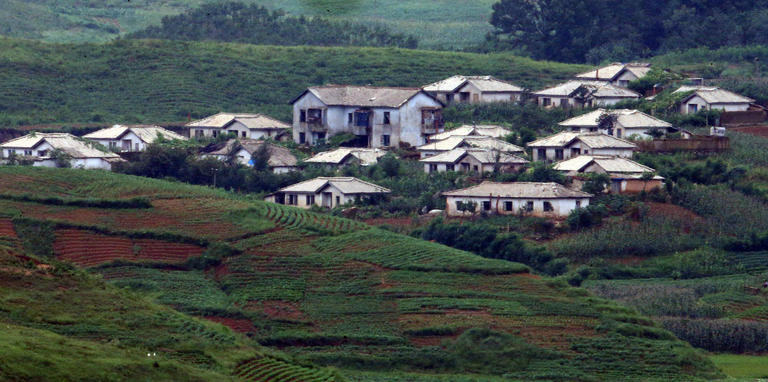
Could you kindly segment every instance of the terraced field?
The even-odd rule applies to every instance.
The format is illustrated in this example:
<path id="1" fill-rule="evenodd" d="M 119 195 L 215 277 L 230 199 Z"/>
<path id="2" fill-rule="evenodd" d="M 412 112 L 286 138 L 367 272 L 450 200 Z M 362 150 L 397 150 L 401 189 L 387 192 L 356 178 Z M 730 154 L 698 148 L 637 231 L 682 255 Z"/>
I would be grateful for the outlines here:
<path id="1" fill-rule="evenodd" d="M 524 264 L 487 259 L 459 250 L 373 228 L 357 222 L 266 203 L 228 192 L 178 185 L 183 192 L 160 182 L 140 183 L 140 179 L 103 172 L 30 168 L 23 174 L 0 167 L 0 177 L 12 177 L 21 191 L 38 177 L 57 180 L 56 190 L 75 190 L 63 185 L 69 178 L 101 184 L 108 190 L 66 191 L 71 198 L 125 198 L 139 194 L 149 198 L 151 207 L 136 209 L 49 205 L 42 198 L 37 202 L 1 201 L 16 208 L 12 220 L 20 241 L 29 245 L 37 234 L 54 238 L 52 254 L 100 274 L 107 283 L 148 295 L 157 302 L 213 322 L 227 325 L 262 345 L 279 349 L 290 358 L 249 356 L 231 364 L 230 373 L 249 380 L 335 380 L 336 374 L 308 365 L 333 366 L 354 380 L 381 380 L 397 372 L 415 381 L 458 375 L 480 381 L 506 376 L 518 379 L 577 380 L 636 379 L 666 381 L 718 377 L 718 372 L 701 354 L 635 312 L 562 283 L 533 276 Z M 138 229 L 129 219 L 125 225 L 122 218 L 139 212 L 147 217 L 162 216 L 179 222 Z M 209 333 L 204 326 L 188 324 L 187 331 L 210 342 L 232 343 L 233 334 Z M 199 238 L 190 221 L 221 226 Z M 151 187 L 156 184 L 162 197 L 152 198 Z M 61 329 L 68 332 L 84 330 L 70 325 Z M 81 217 L 100 216 L 94 222 Z M 505 344 L 489 348 L 488 343 Z"/>

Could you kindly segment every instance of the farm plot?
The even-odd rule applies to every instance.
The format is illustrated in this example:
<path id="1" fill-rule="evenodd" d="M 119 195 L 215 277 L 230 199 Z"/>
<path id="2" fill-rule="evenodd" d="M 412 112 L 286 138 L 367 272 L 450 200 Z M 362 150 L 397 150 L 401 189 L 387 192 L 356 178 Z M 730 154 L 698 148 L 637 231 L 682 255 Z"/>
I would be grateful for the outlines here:
<path id="1" fill-rule="evenodd" d="M 271 203 L 263 203 L 265 217 L 276 223 L 277 225 L 286 229 L 292 229 L 303 230 L 312 233 L 323 233 L 336 235 L 368 228 L 365 223 L 337 217 L 309 212 L 298 208 Z"/>
<path id="2" fill-rule="evenodd" d="M 318 382 L 328 382 L 341 381 L 333 373 L 327 370 L 305 367 L 283 361 L 276 358 L 268 357 L 253 359 L 240 363 L 235 369 L 234 374 L 244 380 L 251 381 L 267 382 L 272 381 L 295 381 Z"/>
<path id="3" fill-rule="evenodd" d="M 165 263 L 172 264 L 184 263 L 188 258 L 202 256 L 203 248 L 195 245 L 160 241 L 151 239 L 133 239 L 124 237 L 103 235 L 82 230 L 68 229 L 61 229 L 56 231 L 54 245 L 53 244 L 54 254 L 61 260 L 68 261 L 85 268 L 92 267 L 119 260 L 133 262 Z"/>

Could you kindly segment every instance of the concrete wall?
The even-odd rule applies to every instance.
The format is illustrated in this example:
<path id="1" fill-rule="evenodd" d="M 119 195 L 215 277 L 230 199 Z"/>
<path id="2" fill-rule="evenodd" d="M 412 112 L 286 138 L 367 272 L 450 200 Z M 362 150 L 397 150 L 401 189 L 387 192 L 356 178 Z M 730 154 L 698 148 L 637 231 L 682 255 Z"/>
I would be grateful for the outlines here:
<path id="1" fill-rule="evenodd" d="M 639 193 L 645 188 L 646 192 L 650 191 L 656 188 L 660 188 L 662 185 L 662 180 L 651 180 L 646 183 L 645 181 L 638 179 L 622 179 L 620 186 L 620 192 L 630 194 Z"/>
<path id="2" fill-rule="evenodd" d="M 703 110 L 716 110 L 731 111 L 746 111 L 749 107 L 749 103 L 729 104 L 709 104 L 702 98 L 696 95 L 680 105 L 680 114 L 692 114 L 689 111 L 689 105 L 697 105 L 697 112 Z"/>
<path id="3" fill-rule="evenodd" d="M 50 152 L 54 150 L 52 146 L 47 142 L 44 142 L 39 145 L 33 149 L 15 148 L 3 148 L 2 153 L 3 157 L 8 158 L 13 152 L 18 157 L 39 157 L 40 151 L 46 151 L 46 155 L 50 154 Z M 27 151 L 31 151 L 31 154 L 28 155 Z"/>
<path id="4" fill-rule="evenodd" d="M 348 195 L 343 193 L 337 188 L 332 186 L 328 186 L 316 194 L 302 193 L 285 193 L 284 204 L 294 206 L 300 208 L 309 209 L 312 205 L 311 203 L 307 204 L 307 196 L 314 195 L 314 204 L 321 207 L 332 208 L 354 202 L 355 200 L 355 195 Z M 277 204 L 277 199 L 276 195 L 270 195 L 264 199 Z M 289 204 L 291 194 L 297 197 L 296 204 Z"/>
<path id="5" fill-rule="evenodd" d="M 629 82 L 633 81 L 638 79 L 639 78 L 629 71 L 625 70 L 621 75 L 614 80 L 611 84 L 622 87 L 627 87 Z"/>
<path id="6" fill-rule="evenodd" d="M 273 138 L 284 129 L 277 128 L 251 129 L 246 126 L 238 121 L 236 121 L 226 127 L 225 131 L 229 133 L 236 133 L 238 138 L 262 139 L 263 138 Z"/>
<path id="7" fill-rule="evenodd" d="M 81 159 L 73 159 L 69 162 L 72 168 L 89 169 L 101 169 L 111 171 L 111 164 L 105 160 L 100 158 L 85 158 Z M 45 160 L 35 161 L 32 166 L 39 167 L 48 167 L 53 168 L 57 167 L 55 160 L 51 159 L 47 159 Z"/>
<path id="8" fill-rule="evenodd" d="M 548 161 L 552 162 L 562 160 L 557 158 L 557 150 L 562 148 L 563 156 L 563 160 L 571 158 L 580 155 L 602 155 L 617 156 L 627 158 L 632 158 L 634 150 L 630 149 L 604 148 L 598 149 L 594 149 L 577 140 L 571 144 L 560 148 L 552 147 L 540 148 L 545 150 L 545 158 L 541 158 L 539 154 L 539 148 L 535 147 L 532 147 L 532 155 L 533 161 Z M 572 149 L 579 149 L 579 154 L 575 153 Z"/>
<path id="9" fill-rule="evenodd" d="M 384 147 L 382 135 L 389 135 L 389 146 L 396 147 L 402 142 L 406 142 L 414 146 L 418 146 L 426 143 L 426 136 L 421 133 L 421 108 L 426 107 L 437 107 L 441 106 L 434 100 L 421 92 L 398 109 L 392 108 L 370 108 L 372 117 L 369 141 L 369 147 Z M 307 93 L 293 105 L 293 138 L 295 142 L 300 143 L 300 133 L 305 133 L 305 143 L 314 144 L 320 139 L 318 133 L 311 131 L 308 124 L 300 122 L 300 112 L 311 108 L 324 109 L 323 118 L 323 128 L 326 139 L 342 133 L 352 133 L 358 135 L 365 135 L 365 128 L 354 126 L 354 117 L 350 124 L 349 119 L 349 113 L 353 113 L 362 108 L 349 106 L 334 106 L 328 107 L 311 93 Z M 384 112 L 389 112 L 390 124 L 384 124 Z"/>
<path id="10" fill-rule="evenodd" d="M 118 139 L 90 139 L 90 140 L 98 143 L 115 152 L 137 152 L 145 150 L 147 144 L 142 140 L 135 134 L 130 131 Z M 123 145 L 124 141 L 129 142 L 129 149 L 124 149 Z"/>
<path id="11" fill-rule="evenodd" d="M 449 216 L 465 216 L 464 212 L 458 211 L 457 206 L 458 201 L 465 202 L 473 202 L 477 204 L 475 215 L 483 213 L 483 202 L 490 202 L 491 209 L 484 212 L 488 214 L 511 215 L 518 214 L 524 209 L 529 201 L 533 202 L 533 210 L 524 214 L 531 216 L 552 217 L 567 217 L 573 209 L 577 208 L 577 202 L 580 202 L 580 207 L 585 207 L 589 205 L 589 198 L 570 198 L 554 199 L 524 198 L 482 197 L 460 197 L 448 196 L 446 199 L 446 214 Z M 544 212 L 544 202 L 550 202 L 553 208 L 553 211 Z M 505 202 L 512 202 L 512 209 L 507 211 Z"/>

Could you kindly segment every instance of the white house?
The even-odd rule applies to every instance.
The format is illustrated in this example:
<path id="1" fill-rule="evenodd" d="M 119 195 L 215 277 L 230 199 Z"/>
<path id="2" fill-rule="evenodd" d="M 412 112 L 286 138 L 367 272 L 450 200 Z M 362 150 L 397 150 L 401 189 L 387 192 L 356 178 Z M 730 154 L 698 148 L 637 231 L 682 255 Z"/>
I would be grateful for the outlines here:
<path id="1" fill-rule="evenodd" d="M 430 84 L 424 86 L 423 89 L 433 95 L 438 99 L 446 104 L 461 103 L 467 103 L 471 104 L 478 103 L 519 101 L 523 89 L 508 82 L 497 79 L 491 76 L 470 76 L 456 75 L 446 79 Z"/>
<path id="2" fill-rule="evenodd" d="M 630 82 L 645 77 L 651 69 L 650 63 L 615 63 L 587 72 L 578 74 L 574 77 L 579 80 L 587 80 L 602 81 L 617 86 L 626 88 Z"/>
<path id="3" fill-rule="evenodd" d="M 572 178 L 578 178 L 581 174 L 596 173 L 601 173 L 608 174 L 611 180 L 610 189 L 612 193 L 638 193 L 644 190 L 648 191 L 662 186 L 664 178 L 655 174 L 654 169 L 626 158 L 607 156 L 585 155 L 581 155 L 554 164 L 554 169 L 559 171 Z M 649 179 L 643 179 L 643 174 L 650 173 L 654 175 Z M 578 184 L 575 180 L 573 184 Z"/>
<path id="4" fill-rule="evenodd" d="M 69 163 L 71 167 L 75 168 L 111 170 L 113 164 L 124 160 L 118 155 L 93 142 L 86 141 L 67 133 L 33 133 L 10 140 L 0 145 L 4 159 L 15 155 L 18 159 L 31 160 L 34 166 L 51 167 L 58 167 L 57 159 L 51 156 L 57 150 L 70 158 Z"/>
<path id="5" fill-rule="evenodd" d="M 143 151 L 147 145 L 153 143 L 160 137 L 169 140 L 187 140 L 187 138 L 178 134 L 158 126 L 150 125 L 114 125 L 114 126 L 96 131 L 82 137 L 96 142 L 116 152 L 134 152 Z"/>
<path id="6" fill-rule="evenodd" d="M 681 100 L 680 113 L 685 114 L 692 114 L 702 110 L 714 110 L 716 109 L 726 111 L 745 111 L 749 109 L 750 104 L 755 102 L 755 100 L 740 95 L 718 87 L 688 86 L 682 86 L 673 93 L 692 92 Z"/>
<path id="7" fill-rule="evenodd" d="M 353 177 L 319 177 L 283 188 L 267 196 L 264 200 L 280 204 L 292 205 L 301 208 L 309 208 L 313 205 L 330 208 L 348 204 L 362 198 L 371 198 L 388 194 L 391 190 Z"/>
<path id="8" fill-rule="evenodd" d="M 424 144 L 428 135 L 443 132 L 442 103 L 431 95 L 418 88 L 381 87 L 328 85 L 308 88 L 291 102 L 293 106 L 293 139 L 298 144 L 313 144 L 338 134 L 349 133 L 357 136 L 357 146 L 376 147 L 397 147 L 401 142 L 416 146 Z"/>
<path id="9" fill-rule="evenodd" d="M 505 215 L 522 214 L 545 217 L 567 217 L 574 209 L 588 206 L 592 195 L 584 192 L 573 190 L 556 183 L 534 182 L 514 182 L 510 183 L 490 182 L 486 181 L 478 185 L 467 188 L 442 193 L 446 198 L 446 215 L 451 216 L 463 216 L 472 212 L 462 211 L 462 207 L 470 204 L 475 206 L 475 214 L 483 213 Z"/>
<path id="10" fill-rule="evenodd" d="M 556 107 L 586 107 L 609 106 L 625 100 L 640 99 L 640 94 L 626 88 L 618 87 L 602 81 L 573 80 L 545 89 L 532 93 L 537 97 L 537 101 L 540 106 L 549 108 Z"/>
<path id="11" fill-rule="evenodd" d="M 665 133 L 677 131 L 670 123 L 636 110 L 622 109 L 611 109 L 607 110 L 601 108 L 585 114 L 560 122 L 559 125 L 573 132 L 599 132 L 619 138 L 630 138 L 647 139 L 654 138 L 647 133 L 652 130 L 659 130 Z M 616 117 L 613 126 L 601 129 L 599 125 L 600 119 L 605 115 L 610 115 Z"/>
<path id="12" fill-rule="evenodd" d="M 236 133 L 237 138 L 248 138 L 252 139 L 271 138 L 276 139 L 281 134 L 289 130 L 292 127 L 286 123 L 262 114 L 236 113 L 219 113 L 199 120 L 191 122 L 186 125 L 189 129 L 189 136 L 198 138 L 207 137 L 215 137 L 224 132 L 229 133 Z"/>
<path id="13" fill-rule="evenodd" d="M 363 166 L 369 166 L 377 163 L 379 158 L 386 155 L 387 151 L 376 148 L 358 148 L 340 147 L 334 150 L 319 153 L 303 161 L 306 163 L 324 165 L 330 168 L 339 168 L 351 164 L 357 164 Z"/>
<path id="14" fill-rule="evenodd" d="M 504 153 L 521 155 L 524 154 L 524 149 L 511 143 L 487 136 L 460 136 L 456 135 L 437 141 L 431 142 L 416 148 L 419 152 L 422 159 L 431 156 L 450 151 L 460 147 L 475 148 L 483 148 L 493 150 Z"/>
<path id="15" fill-rule="evenodd" d="M 489 149 L 467 148 L 457 148 L 450 151 L 431 156 L 420 160 L 424 165 L 424 171 L 427 173 L 452 171 L 471 172 L 477 173 L 488 172 L 493 172 L 498 165 L 499 170 L 503 172 L 512 172 L 517 171 L 526 166 L 530 161 L 515 155 L 503 153 Z"/>
<path id="16" fill-rule="evenodd" d="M 209 157 L 225 161 L 234 156 L 237 162 L 243 165 L 249 166 L 253 166 L 252 156 L 257 153 L 263 145 L 266 145 L 267 153 L 269 157 L 267 162 L 272 171 L 279 174 L 288 172 L 298 170 L 297 159 L 288 148 L 268 143 L 262 140 L 246 139 L 231 139 L 225 142 L 212 144 L 201 150 L 201 157 Z"/>
<path id="17" fill-rule="evenodd" d="M 623 139 L 600 133 L 582 133 L 565 131 L 553 135 L 536 140 L 527 144 L 532 150 L 532 156 L 534 161 L 558 161 L 585 154 L 615 156 L 631 158 L 637 147 L 634 143 Z"/>
<path id="18" fill-rule="evenodd" d="M 432 135 L 428 137 L 428 141 L 431 142 L 442 140 L 454 136 L 486 136 L 496 138 L 502 138 L 512 133 L 512 131 L 504 127 L 496 125 L 463 125 L 441 133 Z"/>

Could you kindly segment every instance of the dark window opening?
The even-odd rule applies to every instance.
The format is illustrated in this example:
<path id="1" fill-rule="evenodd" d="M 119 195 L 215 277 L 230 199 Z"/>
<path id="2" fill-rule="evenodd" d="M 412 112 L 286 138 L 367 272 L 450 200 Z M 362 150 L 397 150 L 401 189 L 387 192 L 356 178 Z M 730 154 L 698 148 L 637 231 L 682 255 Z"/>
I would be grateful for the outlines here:
<path id="1" fill-rule="evenodd" d="M 543 209 L 545 212 L 549 212 L 553 211 L 553 207 L 551 203 L 547 201 L 544 201 L 543 204 Z"/>
<path id="2" fill-rule="evenodd" d="M 533 211 L 534 207 L 534 202 L 532 201 L 527 201 L 525 207 L 525 211 L 529 212 Z"/>
<path id="3" fill-rule="evenodd" d="M 381 142 L 382 146 L 390 146 L 390 135 L 382 135 L 381 138 Z"/>
<path id="4" fill-rule="evenodd" d="M 355 115 L 355 126 L 361 127 L 365 127 L 369 126 L 369 122 L 370 114 L 369 112 L 356 112 Z"/>
<path id="5" fill-rule="evenodd" d="M 511 201 L 505 201 L 504 204 L 504 210 L 507 211 L 512 211 L 513 209 L 513 202 Z"/>
<path id="6" fill-rule="evenodd" d="M 437 170 L 437 164 L 429 164 L 429 170 L 430 174 L 432 172 L 436 172 Z"/>
<path id="7" fill-rule="evenodd" d="M 539 149 L 538 148 L 537 153 L 538 160 L 546 160 L 546 149 Z"/>
<path id="8" fill-rule="evenodd" d="M 348 118 L 347 120 L 348 124 L 352 124 L 353 122 L 354 114 L 352 113 L 348 113 Z"/>
<path id="9" fill-rule="evenodd" d="M 388 125 L 390 124 L 390 111 L 389 113 L 388 111 L 383 113 L 383 124 Z"/>
<path id="10" fill-rule="evenodd" d="M 564 153 L 563 149 L 556 149 L 555 154 L 556 161 L 557 160 L 562 160 L 564 157 Z"/>
<path id="11" fill-rule="evenodd" d="M 491 202 L 489 201 L 484 201 L 483 200 L 482 205 L 484 211 L 487 211 L 491 210 Z"/>
<path id="12" fill-rule="evenodd" d="M 542 106 L 550 106 L 551 104 L 551 99 L 549 98 L 543 98 L 542 101 Z"/>
<path id="13" fill-rule="evenodd" d="M 449 171 L 455 171 L 455 166 L 453 164 L 449 164 L 447 165 L 446 166 L 446 170 Z"/>
<path id="14" fill-rule="evenodd" d="M 308 109 L 307 114 L 307 122 L 310 124 L 322 124 L 322 109 Z"/>
<path id="15" fill-rule="evenodd" d="M 306 205 L 310 206 L 314 204 L 315 204 L 315 196 L 313 195 L 307 195 L 306 198 Z"/>
<path id="16" fill-rule="evenodd" d="M 302 132 L 303 133 L 299 133 L 299 143 L 301 144 L 306 143 L 306 134 Z"/>
<path id="17" fill-rule="evenodd" d="M 301 110 L 300 113 L 300 122 L 306 122 L 306 112 L 305 110 Z"/>

